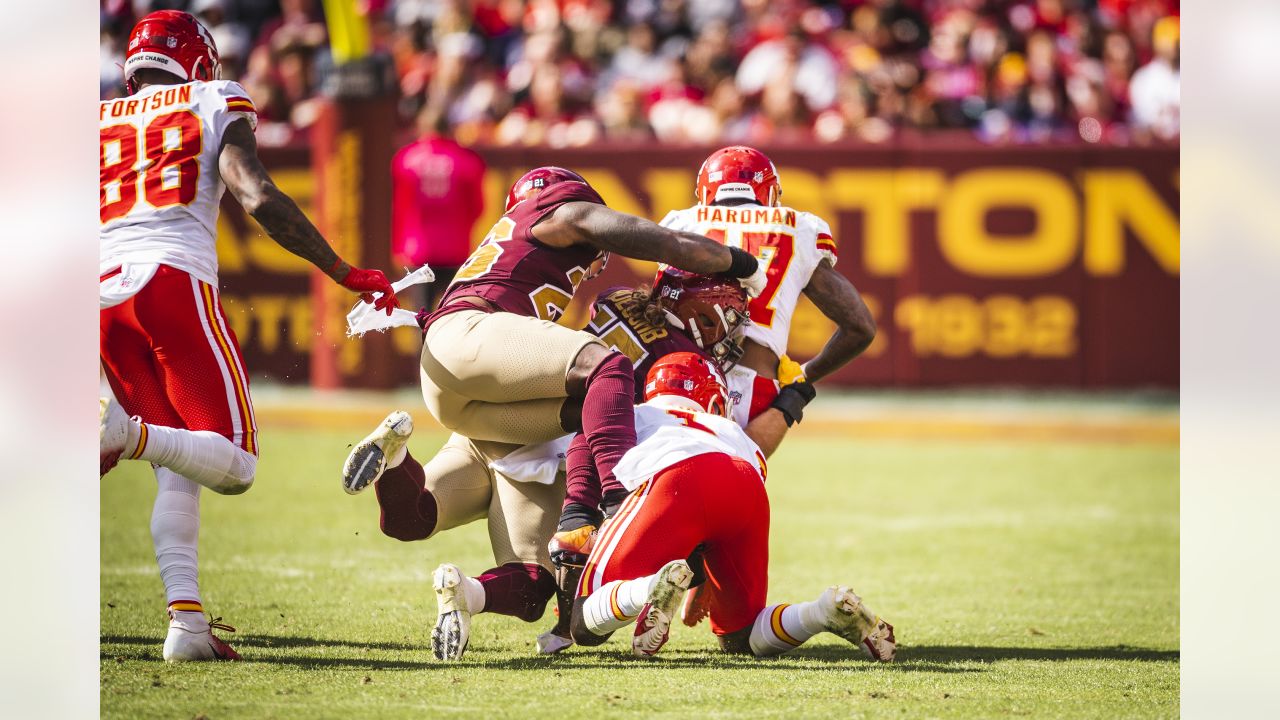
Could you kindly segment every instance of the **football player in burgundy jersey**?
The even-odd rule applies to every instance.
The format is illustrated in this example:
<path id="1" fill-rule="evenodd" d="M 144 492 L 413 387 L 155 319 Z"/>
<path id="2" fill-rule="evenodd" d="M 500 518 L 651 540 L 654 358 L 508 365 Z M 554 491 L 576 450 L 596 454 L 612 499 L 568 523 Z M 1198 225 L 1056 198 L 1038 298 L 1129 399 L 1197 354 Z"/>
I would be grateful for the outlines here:
<path id="1" fill-rule="evenodd" d="M 226 321 L 219 299 L 215 231 L 219 202 L 226 188 L 276 243 L 320 268 L 334 281 L 370 300 L 369 292 L 383 293 L 374 306 L 392 312 L 396 298 L 382 271 L 353 268 L 341 259 L 293 202 L 277 188 L 256 156 L 255 107 L 239 84 L 219 79 L 219 56 L 209 32 L 189 13 L 163 9 L 145 16 L 131 31 L 124 71 L 129 97 L 100 103 L 100 359 L 115 398 L 100 401 L 100 471 L 104 476 L 120 459 L 148 461 L 155 470 L 158 490 L 151 521 L 151 533 L 168 601 L 169 629 L 162 651 L 166 661 L 238 659 L 236 652 L 211 633 L 198 590 L 197 554 L 200 487 L 224 494 L 244 493 L 254 482 L 258 452 L 255 419 L 240 348 Z"/>
<path id="2" fill-rule="evenodd" d="M 675 353 L 655 362 L 645 383 L 645 403 L 633 410 L 639 442 L 616 467 L 616 477 L 630 494 L 603 529 L 581 577 L 571 623 L 572 639 L 580 645 L 600 645 L 615 631 L 638 620 L 632 642 L 634 655 L 653 656 L 666 642 L 675 611 L 694 574 L 685 559 L 697 546 L 704 546 L 708 584 L 715 586 L 718 601 L 711 609 L 711 626 L 725 651 L 766 656 L 790 651 L 818 632 L 831 632 L 862 648 L 876 660 L 891 661 L 897 648 L 892 626 L 871 612 L 850 588 L 830 587 L 815 601 L 767 606 L 769 505 L 764 486 L 765 464 L 763 453 L 738 424 L 727 418 L 729 394 L 717 367 L 697 353 Z M 570 474 L 590 459 L 570 457 Z"/>
<path id="3" fill-rule="evenodd" d="M 754 256 L 695 234 L 666 230 L 651 222 L 610 210 L 586 181 L 572 171 L 547 166 L 527 173 L 512 186 L 504 214 L 456 275 L 436 311 L 425 317 L 421 375 L 424 404 L 454 435 L 424 467 L 408 456 L 406 444 L 413 427 L 409 413 L 395 412 L 353 449 L 343 469 L 344 489 L 355 494 L 377 481 L 384 531 L 403 540 L 421 539 L 480 517 L 488 517 L 496 567 L 472 580 L 450 565 L 442 565 L 433 578 L 442 610 L 432 642 L 438 658 L 457 659 L 465 648 L 466 629 L 456 625 L 469 608 L 537 620 L 554 589 L 546 543 L 554 531 L 563 497 L 562 484 L 513 483 L 489 466 L 522 445 L 549 441 L 580 429 L 599 475 L 607 482 L 618 459 L 635 443 L 630 414 L 636 390 L 632 360 L 591 333 L 569 329 L 556 323 L 581 282 L 599 272 L 609 253 L 661 262 L 693 272 L 726 274 L 755 293 L 763 288 L 764 276 Z M 389 508 L 411 508 L 418 518 L 411 528 L 387 527 Z"/>

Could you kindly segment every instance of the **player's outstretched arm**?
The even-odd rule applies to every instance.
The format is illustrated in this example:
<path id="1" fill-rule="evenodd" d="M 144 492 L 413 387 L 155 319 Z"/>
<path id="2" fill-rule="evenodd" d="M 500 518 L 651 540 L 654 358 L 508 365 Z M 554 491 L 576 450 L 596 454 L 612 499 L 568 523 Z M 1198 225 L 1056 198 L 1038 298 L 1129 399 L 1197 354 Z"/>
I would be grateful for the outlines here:
<path id="1" fill-rule="evenodd" d="M 224 183 L 244 209 L 264 228 L 272 239 L 288 251 L 310 262 L 339 284 L 361 294 L 362 299 L 373 303 L 372 292 L 383 293 L 374 306 L 389 313 L 398 304 L 389 282 L 381 271 L 353 268 L 341 259 L 289 196 L 278 189 L 257 156 L 256 138 L 248 121 L 241 119 L 231 123 L 224 133 L 219 159 L 219 172 Z"/>
<path id="2" fill-rule="evenodd" d="M 804 365 L 804 375 L 809 382 L 815 382 L 835 371 L 864 351 L 872 342 L 876 333 L 876 325 L 870 311 L 852 283 L 827 262 L 821 262 L 813 273 L 804 293 L 826 317 L 836 323 L 837 329 L 816 357 Z"/>
<path id="3" fill-rule="evenodd" d="M 760 282 L 753 295 L 763 288 L 764 277 L 754 256 L 740 249 L 728 247 L 700 235 L 665 228 L 645 219 L 612 210 L 602 205 L 586 202 L 569 202 L 559 207 L 548 217 L 533 228 L 533 234 L 542 243 L 557 247 L 585 244 L 627 257 L 666 263 L 686 271 L 702 274 L 722 273 L 751 282 L 758 274 Z"/>

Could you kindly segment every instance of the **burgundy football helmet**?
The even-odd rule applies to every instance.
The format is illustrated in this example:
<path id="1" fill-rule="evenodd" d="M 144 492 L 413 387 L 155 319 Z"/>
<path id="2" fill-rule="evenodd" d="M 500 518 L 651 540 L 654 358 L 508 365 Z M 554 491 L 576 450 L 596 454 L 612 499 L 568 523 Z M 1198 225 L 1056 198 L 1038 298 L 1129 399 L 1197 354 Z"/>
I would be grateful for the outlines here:
<path id="1" fill-rule="evenodd" d="M 519 202 L 529 198 L 546 188 L 552 185 L 567 181 L 578 182 L 589 185 L 583 177 L 570 170 L 554 166 L 543 166 L 532 170 L 521 176 L 511 187 L 508 193 L 504 212 L 508 212 Z"/>
<path id="2" fill-rule="evenodd" d="M 722 369 L 726 370 L 736 364 L 742 353 L 740 329 L 749 322 L 747 293 L 741 284 L 734 280 L 690 273 L 671 267 L 665 267 L 656 275 L 651 295 L 652 300 L 664 313 L 669 323 L 681 329 L 701 348 L 713 357 Z"/>

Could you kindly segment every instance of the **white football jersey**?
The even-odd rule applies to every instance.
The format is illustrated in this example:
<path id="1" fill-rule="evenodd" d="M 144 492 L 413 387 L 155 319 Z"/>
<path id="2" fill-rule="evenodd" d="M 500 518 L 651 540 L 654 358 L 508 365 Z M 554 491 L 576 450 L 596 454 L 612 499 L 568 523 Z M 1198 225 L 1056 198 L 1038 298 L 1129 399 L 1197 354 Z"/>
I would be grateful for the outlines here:
<path id="1" fill-rule="evenodd" d="M 755 468 L 763 481 L 767 469 L 761 450 L 733 420 L 716 415 L 688 410 L 660 396 L 635 408 L 637 445 L 625 453 L 614 469 L 615 478 L 629 490 L 633 490 L 645 481 L 668 467 L 694 456 L 711 453 L 722 453 L 745 460 Z"/>
<path id="2" fill-rule="evenodd" d="M 767 283 L 764 292 L 749 303 L 751 322 L 746 329 L 746 337 L 769 348 L 780 357 L 786 354 L 790 325 L 801 294 L 818 265 L 825 260 L 834 266 L 836 259 L 836 247 L 827 223 L 815 215 L 783 206 L 767 207 L 755 204 L 734 206 L 698 205 L 685 209 L 672 211 L 659 223 L 665 227 L 704 235 L 730 246 L 748 250 L 767 266 Z"/>
<path id="3" fill-rule="evenodd" d="M 178 268 L 205 282 L 217 285 L 216 223 L 219 202 L 225 189 L 220 177 L 218 163 L 223 134 L 232 122 L 243 117 L 256 129 L 256 112 L 244 89 L 238 83 L 227 81 L 196 82 L 179 85 L 151 86 L 132 96 L 100 102 L 100 275 L 126 264 L 162 264 Z"/>

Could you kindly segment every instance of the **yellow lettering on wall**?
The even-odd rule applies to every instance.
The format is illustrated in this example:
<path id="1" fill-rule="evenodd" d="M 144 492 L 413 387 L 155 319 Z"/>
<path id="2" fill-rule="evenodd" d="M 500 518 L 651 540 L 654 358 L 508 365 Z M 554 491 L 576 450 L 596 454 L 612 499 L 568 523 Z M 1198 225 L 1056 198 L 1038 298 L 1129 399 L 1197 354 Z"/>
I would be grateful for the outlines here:
<path id="1" fill-rule="evenodd" d="M 1180 272 L 1180 245 L 1178 221 L 1171 210 L 1153 190 L 1140 173 L 1125 169 L 1086 170 L 1083 174 L 1083 186 L 1085 202 L 1085 228 L 1084 261 L 1086 271 L 1096 276 L 1111 276 L 1121 274 L 1125 264 L 1125 226 L 1129 227 L 1138 241 L 1145 247 L 1159 266 L 1173 276 Z"/>
<path id="2" fill-rule="evenodd" d="M 829 222 L 834 222 L 827 194 L 827 183 L 822 180 L 813 172 L 795 167 L 789 167 L 779 170 L 783 192 L 780 202 L 784 205 L 812 213 Z"/>
<path id="3" fill-rule="evenodd" d="M 882 276 L 898 276 L 906 270 L 910 261 L 910 243 L 909 220 L 911 211 L 930 208 L 936 205 L 945 188 L 945 180 L 942 171 L 912 168 L 899 170 L 837 170 L 830 173 L 827 185 L 827 199 L 835 208 L 860 210 L 863 214 L 864 263 L 867 273 Z M 834 224 L 834 217 L 822 216 L 826 220 Z M 798 207 L 810 209 L 797 202 Z"/>
<path id="4" fill-rule="evenodd" d="M 984 169 L 967 172 L 956 178 L 941 204 L 938 217 L 938 238 L 941 252 L 955 268 L 978 277 L 1018 277 L 1048 275 L 1065 269 L 1074 259 L 1078 245 L 1078 210 L 1075 196 L 1070 186 L 1055 173 L 1031 169 Z M 1035 229 L 1024 236 L 993 235 L 985 228 L 988 211 L 1001 207 L 1017 207 L 1031 209 L 1036 217 Z"/>
<path id="5" fill-rule="evenodd" d="M 662 168 L 648 170 L 643 175 L 643 185 L 650 198 L 651 208 L 648 216 L 656 222 L 660 220 L 670 211 L 689 207 L 695 203 L 696 174 L 690 170 Z"/>
<path id="6" fill-rule="evenodd" d="M 257 331 L 257 344 L 265 353 L 274 353 L 279 349 L 281 322 L 285 316 L 285 309 L 286 301 L 284 296 L 276 295 L 251 295 L 248 299 L 250 309 L 256 321 Z"/>

